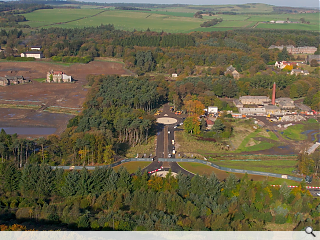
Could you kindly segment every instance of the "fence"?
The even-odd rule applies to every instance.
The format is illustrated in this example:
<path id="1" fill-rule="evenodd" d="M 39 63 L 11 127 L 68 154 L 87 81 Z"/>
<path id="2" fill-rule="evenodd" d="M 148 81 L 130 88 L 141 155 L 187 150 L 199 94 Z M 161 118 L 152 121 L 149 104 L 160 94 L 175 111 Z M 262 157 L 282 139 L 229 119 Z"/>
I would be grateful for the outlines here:
<path id="1" fill-rule="evenodd" d="M 294 177 L 287 175 L 277 174 L 273 173 L 261 172 L 249 170 L 245 170 L 229 168 L 219 166 L 211 162 L 206 161 L 197 159 L 190 159 L 164 158 L 159 158 L 158 162 L 159 161 L 164 162 L 164 161 L 171 162 L 195 162 L 207 165 L 215 168 L 220 170 L 237 173 L 245 173 L 257 175 L 268 176 L 272 177 L 281 178 L 297 181 L 301 182 L 303 180 L 302 178 Z"/>

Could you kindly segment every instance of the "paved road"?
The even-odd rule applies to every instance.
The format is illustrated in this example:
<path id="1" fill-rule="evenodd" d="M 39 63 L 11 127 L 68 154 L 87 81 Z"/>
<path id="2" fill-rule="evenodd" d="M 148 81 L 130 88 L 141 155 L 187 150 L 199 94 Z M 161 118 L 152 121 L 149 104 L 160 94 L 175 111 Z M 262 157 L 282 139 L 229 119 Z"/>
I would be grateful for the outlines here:
<path id="1" fill-rule="evenodd" d="M 162 164 L 163 164 L 162 162 L 158 162 L 156 157 L 155 160 L 153 162 L 143 169 L 142 170 L 143 172 L 146 171 L 148 172 L 161 168 Z"/>
<path id="2" fill-rule="evenodd" d="M 174 139 L 174 134 L 175 128 L 173 127 L 184 121 L 183 116 L 179 115 L 175 115 L 174 113 L 170 111 L 170 107 L 167 103 L 163 107 L 163 111 L 157 116 L 158 118 L 163 117 L 169 117 L 177 119 L 177 123 L 168 125 L 158 124 L 157 133 L 157 140 L 156 159 L 157 161 L 157 158 L 168 158 L 168 155 L 171 154 L 171 158 L 175 158 L 175 155 L 173 155 L 173 150 L 176 144 L 172 144 Z M 163 165 L 165 167 L 164 170 L 169 170 L 170 167 L 172 171 L 177 173 L 181 172 L 187 175 L 192 176 L 194 175 L 190 173 L 181 168 L 178 164 L 174 162 L 170 162 L 170 163 L 165 162 Z M 147 168 L 149 172 L 150 171 L 157 169 L 156 165 L 152 165 L 155 163 L 151 163 Z"/>

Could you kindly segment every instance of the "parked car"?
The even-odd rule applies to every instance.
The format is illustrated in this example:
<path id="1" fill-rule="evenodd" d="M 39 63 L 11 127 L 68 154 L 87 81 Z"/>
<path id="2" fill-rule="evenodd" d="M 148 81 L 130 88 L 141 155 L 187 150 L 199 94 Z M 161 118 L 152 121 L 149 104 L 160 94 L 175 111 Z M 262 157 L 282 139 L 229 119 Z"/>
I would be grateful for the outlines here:
<path id="1" fill-rule="evenodd" d="M 317 192 L 316 195 L 319 196 L 320 196 L 320 192 Z"/>

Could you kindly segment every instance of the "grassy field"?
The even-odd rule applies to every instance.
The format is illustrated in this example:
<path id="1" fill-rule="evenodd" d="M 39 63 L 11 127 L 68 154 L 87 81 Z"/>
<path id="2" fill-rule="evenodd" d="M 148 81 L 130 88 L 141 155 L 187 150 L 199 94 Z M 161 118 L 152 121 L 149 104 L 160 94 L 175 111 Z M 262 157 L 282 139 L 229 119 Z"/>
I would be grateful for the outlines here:
<path id="1" fill-rule="evenodd" d="M 119 170 L 121 166 L 123 166 L 127 169 L 129 173 L 133 173 L 137 171 L 139 167 L 142 169 L 149 165 L 152 162 L 142 162 L 139 161 L 135 162 L 130 162 L 124 163 L 113 168 L 116 172 L 117 171 Z"/>
<path id="2" fill-rule="evenodd" d="M 219 148 L 216 143 L 207 141 L 200 141 L 198 140 L 194 137 L 188 134 L 187 134 L 183 131 L 176 131 L 175 133 L 176 149 L 178 154 L 183 153 L 188 156 L 192 157 L 192 154 L 195 158 L 197 157 L 203 159 L 203 157 L 201 156 L 208 154 L 218 152 L 222 152 Z"/>
<path id="3" fill-rule="evenodd" d="M 256 28 L 263 29 L 280 29 L 285 30 L 283 29 L 301 30 L 318 31 L 319 31 L 319 25 L 313 24 L 277 24 L 263 23 L 259 23 Z"/>
<path id="4" fill-rule="evenodd" d="M 229 176 L 230 172 L 222 171 L 218 169 L 203 164 L 197 163 L 181 162 L 183 163 L 179 163 L 180 166 L 189 171 L 195 174 L 204 175 L 209 175 L 213 172 L 217 177 L 219 180 L 223 180 L 227 178 Z M 248 173 L 249 179 L 253 179 L 255 181 L 263 181 L 267 180 L 270 184 L 279 185 L 283 184 L 283 182 L 285 182 L 289 185 L 298 185 L 299 183 L 295 181 L 290 180 L 271 177 L 262 176 L 258 175 L 254 175 L 249 174 Z M 234 174 L 237 178 L 241 179 L 244 175 L 245 174 L 235 173 L 231 173 Z"/>
<path id="5" fill-rule="evenodd" d="M 36 78 L 38 79 L 33 79 L 33 81 L 41 82 L 45 82 L 46 80 L 46 78 Z"/>
<path id="6" fill-rule="evenodd" d="M 304 131 L 304 125 L 300 124 L 296 124 L 298 125 L 291 126 L 287 128 L 287 129 L 283 131 L 283 135 L 288 138 L 292 140 L 306 140 L 307 138 L 307 136 L 303 134 L 300 133 Z"/>
<path id="7" fill-rule="evenodd" d="M 140 157 L 142 155 L 140 154 L 145 154 L 148 156 L 152 154 L 154 156 L 155 156 L 156 138 L 156 136 L 152 136 L 148 138 L 148 140 L 147 144 L 143 144 L 132 147 L 129 149 L 128 150 L 126 154 L 126 157 L 131 158 L 133 158 L 137 156 L 138 153 Z"/>
<path id="8" fill-rule="evenodd" d="M 292 21 L 298 21 L 303 17 L 306 21 L 310 21 L 310 24 L 271 24 L 261 23 L 255 28 L 289 29 L 293 29 L 319 31 L 318 25 L 319 21 L 318 14 L 314 13 L 310 14 L 272 14 L 272 7 L 264 4 L 247 4 L 251 8 L 245 8 L 238 5 L 229 5 L 195 6 L 171 8 L 155 8 L 150 11 L 132 11 L 116 10 L 111 8 L 107 9 L 97 9 L 95 6 L 78 9 L 43 9 L 24 14 L 28 21 L 20 24 L 27 24 L 34 28 L 47 28 L 51 27 L 74 28 L 81 28 L 85 27 L 98 26 L 102 24 L 113 24 L 116 29 L 127 30 L 131 31 L 136 30 L 145 30 L 149 28 L 153 31 L 163 31 L 175 33 L 179 32 L 184 33 L 195 31 L 224 31 L 239 28 L 251 28 L 258 22 L 264 22 L 274 20 L 285 20 L 288 18 Z M 201 7 L 208 8 L 213 8 L 215 12 L 220 11 L 235 11 L 237 15 L 218 14 L 211 16 L 203 16 L 203 19 L 193 17 L 195 12 L 202 10 Z M 223 18 L 222 22 L 213 27 L 207 28 L 201 28 L 199 24 L 214 18 Z"/>

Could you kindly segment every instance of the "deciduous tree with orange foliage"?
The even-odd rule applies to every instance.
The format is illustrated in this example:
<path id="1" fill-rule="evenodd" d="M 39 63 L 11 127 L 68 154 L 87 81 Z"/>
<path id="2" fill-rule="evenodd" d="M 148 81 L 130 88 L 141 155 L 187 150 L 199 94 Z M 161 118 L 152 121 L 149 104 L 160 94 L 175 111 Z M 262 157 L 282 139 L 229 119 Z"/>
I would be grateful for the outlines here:
<path id="1" fill-rule="evenodd" d="M 189 115 L 198 115 L 198 116 L 203 114 L 204 112 L 204 107 L 205 107 L 200 101 L 196 100 L 189 100 L 185 102 L 184 105 L 185 110 L 187 111 Z"/>

